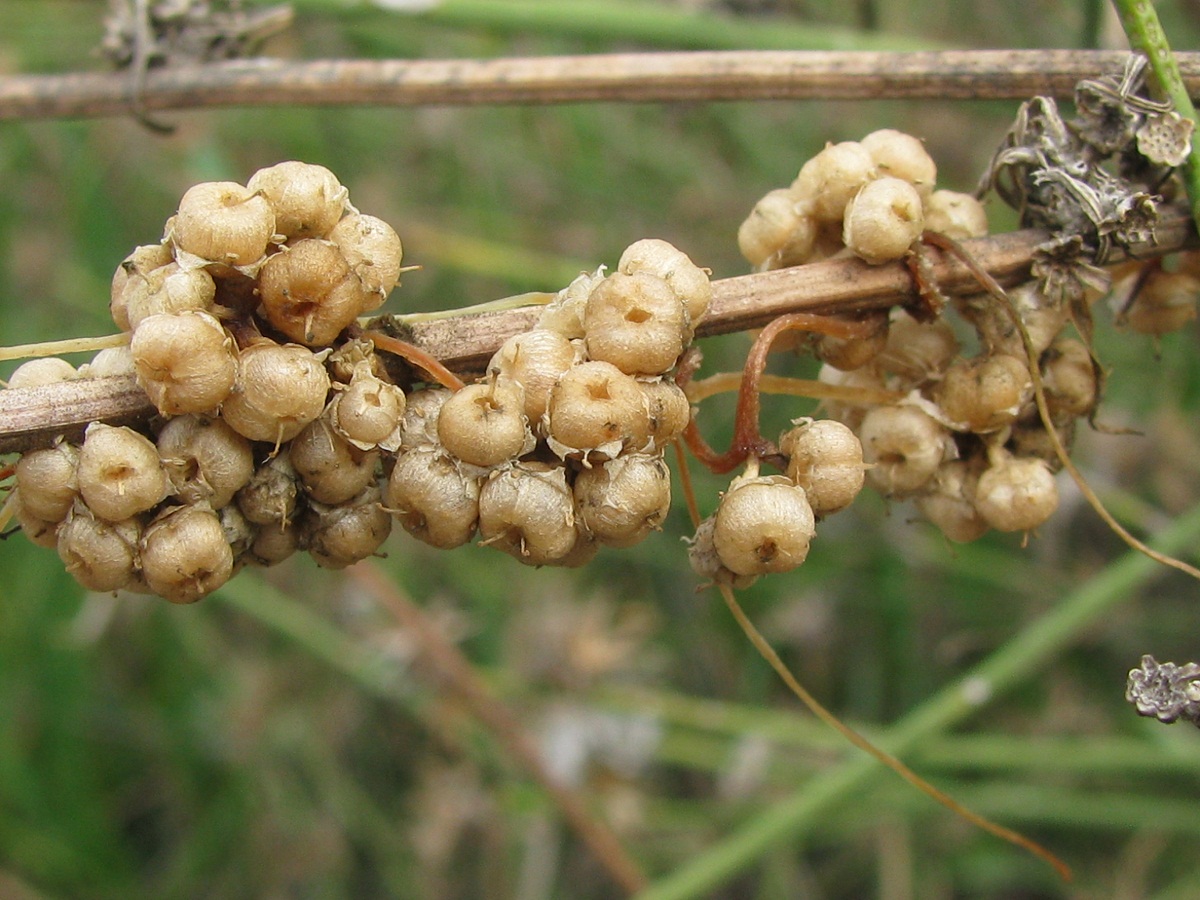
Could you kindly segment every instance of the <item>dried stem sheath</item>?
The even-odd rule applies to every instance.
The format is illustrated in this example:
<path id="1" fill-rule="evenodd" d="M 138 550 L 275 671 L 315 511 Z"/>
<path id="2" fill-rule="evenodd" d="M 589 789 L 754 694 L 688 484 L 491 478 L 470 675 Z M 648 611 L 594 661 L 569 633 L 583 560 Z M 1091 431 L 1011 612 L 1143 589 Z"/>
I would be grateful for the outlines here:
<path id="1" fill-rule="evenodd" d="M 0 80 L 0 120 L 116 116 L 131 113 L 238 106 L 313 105 L 399 106 L 611 102 L 666 102 L 789 99 L 1023 99 L 1038 93 L 1069 99 L 1078 80 L 1121 69 L 1128 54 L 1119 51 L 1031 50 L 891 52 L 871 51 L 780 51 L 762 50 L 635 53 L 490 59 L 406 60 L 235 60 L 151 70 L 136 84 L 128 73 L 78 73 L 59 75 L 13 75 Z M 1184 84 L 1193 96 L 1200 95 L 1200 53 L 1181 53 L 1176 56 Z"/>
<path id="2" fill-rule="evenodd" d="M 874 266 L 849 258 L 714 281 L 714 301 L 696 333 L 701 337 L 759 328 L 780 316 L 798 312 L 851 315 L 910 302 L 916 297 L 911 278 L 903 262 Z M 78 436 L 90 421 L 129 423 L 149 418 L 154 409 L 130 377 L 68 382 L 44 387 L 0 391 L 0 452 L 15 452 L 49 444 L 57 435 Z M 442 362 L 449 370 L 462 374 L 481 373 L 491 356 L 508 337 L 533 327 L 542 307 L 487 312 L 415 323 L 406 327 L 408 341 Z M 963 243 L 981 268 L 1007 287 L 1028 279 L 1034 249 L 1049 236 L 1041 230 L 1024 230 Z M 1135 255 L 1149 258 L 1197 243 L 1188 215 L 1172 212 L 1163 216 L 1155 244 L 1138 248 Z M 938 256 L 932 264 L 932 276 L 947 295 L 979 292 L 977 278 L 958 259 Z"/>

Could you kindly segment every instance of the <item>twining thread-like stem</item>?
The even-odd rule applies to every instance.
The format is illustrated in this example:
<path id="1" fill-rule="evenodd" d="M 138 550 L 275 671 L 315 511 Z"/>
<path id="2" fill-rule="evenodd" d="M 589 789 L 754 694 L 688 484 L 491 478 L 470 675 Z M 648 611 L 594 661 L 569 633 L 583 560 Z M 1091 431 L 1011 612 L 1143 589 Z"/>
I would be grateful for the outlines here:
<path id="1" fill-rule="evenodd" d="M 1191 97 L 1182 77 L 1179 63 L 1172 51 L 1151 0 L 1112 0 L 1132 48 L 1146 55 L 1160 91 L 1181 116 L 1196 124 L 1197 116 Z M 1184 179 L 1194 220 L 1200 228 L 1200 151 L 1193 136 L 1190 152 L 1183 166 Z"/>
<path id="2" fill-rule="evenodd" d="M 91 352 L 124 346 L 129 343 L 130 335 L 125 333 L 88 338 L 75 338 L 15 345 L 0 347 L 0 361 L 5 361 L 83 352 Z"/>
<path id="3" fill-rule="evenodd" d="M 998 650 L 902 718 L 874 741 L 891 755 L 906 756 L 917 752 L 924 742 L 979 712 L 987 703 L 1031 677 L 1044 674 L 1049 661 L 1116 606 L 1136 596 L 1139 586 L 1163 570 L 1155 561 L 1132 550 L 1068 593 L 1047 613 L 1027 626 Z M 708 895 L 783 840 L 794 840 L 820 823 L 823 815 L 854 797 L 864 797 L 871 781 L 882 773 L 873 757 L 858 756 L 823 771 L 785 799 L 754 816 L 734 832 L 636 896 L 636 900 L 689 900 Z M 1158 553 L 1173 554 L 1200 541 L 1200 504 L 1176 519 L 1151 542 Z"/>
<path id="4" fill-rule="evenodd" d="M 465 383 L 433 356 L 420 348 L 408 342 L 389 336 L 377 331 L 367 330 L 362 332 L 362 336 L 372 341 L 377 349 L 401 357 L 415 367 L 424 371 L 442 386 L 454 391 L 460 390 Z"/>
<path id="5" fill-rule="evenodd" d="M 817 400 L 833 400 L 844 403 L 864 406 L 897 403 L 905 396 L 899 392 L 876 388 L 841 385 L 814 380 L 764 374 L 759 379 L 759 394 L 801 397 Z M 720 394 L 739 391 L 743 378 L 743 372 L 722 372 L 687 384 L 686 391 L 689 401 L 696 403 Z"/>

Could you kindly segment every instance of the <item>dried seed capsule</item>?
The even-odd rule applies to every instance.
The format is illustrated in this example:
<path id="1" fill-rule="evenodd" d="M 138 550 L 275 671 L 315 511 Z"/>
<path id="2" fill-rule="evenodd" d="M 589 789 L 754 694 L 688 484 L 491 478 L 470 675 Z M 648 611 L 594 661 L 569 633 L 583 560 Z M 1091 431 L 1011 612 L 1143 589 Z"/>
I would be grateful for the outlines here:
<path id="1" fill-rule="evenodd" d="M 671 499 L 670 471 L 661 457 L 641 454 L 630 454 L 578 472 L 573 488 L 578 516 L 586 532 L 605 545 L 619 547 L 633 546 L 645 538 L 651 531 L 659 530 L 669 511 Z"/>
<path id="2" fill-rule="evenodd" d="M 61 522 L 44 520 L 33 515 L 26 510 L 22 501 L 19 487 L 9 495 L 8 503 L 13 504 L 13 516 L 26 538 L 36 545 L 47 548 L 54 548 L 57 543 L 57 531 Z"/>
<path id="3" fill-rule="evenodd" d="M 1059 294 L 1052 298 L 1044 293 L 1036 280 L 1009 289 L 1008 297 L 1025 327 L 1035 354 L 1040 356 L 1049 346 L 1067 323 L 1071 314 Z M 975 328 L 983 345 L 988 351 L 1004 353 L 1023 359 L 1027 358 L 1025 346 L 1021 335 L 1014 324 L 1008 309 L 996 303 L 995 298 L 985 294 L 973 297 L 956 298 L 956 305 L 960 312 Z"/>
<path id="4" fill-rule="evenodd" d="M 121 331 L 127 332 L 131 330 L 125 307 L 125 289 L 128 281 L 137 278 L 143 278 L 154 270 L 174 262 L 170 244 L 160 243 L 158 244 L 138 246 L 118 267 L 114 273 L 111 283 L 110 296 L 110 312 L 115 323 Z"/>
<path id="5" fill-rule="evenodd" d="M 479 480 L 463 471 L 463 465 L 436 447 L 425 446 L 406 451 L 398 457 L 388 480 L 386 500 L 389 510 L 398 518 L 405 530 L 420 540 L 435 547 L 449 549 L 464 544 L 474 536 L 479 515 Z"/>
<path id="6" fill-rule="evenodd" d="M 880 402 L 880 394 L 887 398 L 887 389 L 883 371 L 875 365 L 868 365 L 846 372 L 825 363 L 818 372 L 818 382 L 827 386 L 829 390 L 841 396 L 825 399 L 820 406 L 826 416 L 841 422 L 856 431 L 860 430 L 862 420 L 868 408 Z"/>
<path id="7" fill-rule="evenodd" d="M 130 347 L 138 382 L 161 414 L 214 413 L 230 394 L 236 379 L 236 364 L 231 340 L 217 319 L 205 312 L 186 312 L 181 314 L 151 316 L 141 321 L 131 340 Z"/>
<path id="8" fill-rule="evenodd" d="M 233 569 L 233 554 L 217 514 L 206 506 L 186 505 L 171 507 L 159 514 L 146 528 L 141 538 L 140 553 L 143 577 L 150 590 L 172 603 L 192 603 L 220 587 L 231 577 Z"/>
<path id="9" fill-rule="evenodd" d="M 558 378 L 580 360 L 576 345 L 558 332 L 542 328 L 537 328 L 513 336 L 505 341 L 489 362 L 488 371 L 520 383 L 524 390 L 524 410 L 531 427 L 538 428 L 548 404 L 551 391 Z"/>
<path id="10" fill-rule="evenodd" d="M 627 374 L 653 376 L 670 370 L 684 349 L 688 320 L 685 306 L 668 284 L 657 276 L 643 273 L 628 275 L 616 273 L 598 284 L 588 299 L 584 316 L 585 342 L 589 358 L 611 363 Z"/>
<path id="11" fill-rule="evenodd" d="M 58 529 L 57 549 L 67 571 L 86 589 L 101 592 L 115 591 L 126 587 L 133 581 L 137 567 L 137 551 L 140 529 L 136 521 L 107 522 L 92 515 L 84 507 L 78 507 Z"/>
<path id="12" fill-rule="evenodd" d="M 983 536 L 989 529 L 988 523 L 979 513 L 975 506 L 975 494 L 979 476 L 978 467 L 966 460 L 952 460 L 942 464 L 926 487 L 916 499 L 916 505 L 921 514 L 939 529 L 948 540 L 959 543 L 971 542 Z"/>
<path id="13" fill-rule="evenodd" d="M 864 417 L 858 434 L 863 447 L 864 461 L 872 466 L 866 474 L 873 484 L 886 495 L 902 495 L 918 491 L 928 482 L 945 458 L 949 444 L 949 434 L 943 426 L 924 412 L 912 406 L 880 406 L 869 410 Z"/>
<path id="14" fill-rule="evenodd" d="M 899 178 L 913 185 L 923 199 L 929 197 L 933 191 L 937 173 L 936 165 L 921 140 L 909 134 L 892 129 L 880 129 L 869 134 L 859 142 L 868 152 L 876 165 L 879 175 Z"/>
<path id="15" fill-rule="evenodd" d="M 896 310 L 891 314 L 885 348 L 876 360 L 877 365 L 883 369 L 901 376 L 908 381 L 919 382 L 926 380 L 942 372 L 958 354 L 960 346 L 952 328 L 944 318 L 939 318 L 927 323 L 921 323 L 904 311 Z"/>
<path id="16" fill-rule="evenodd" d="M 270 203 L 275 213 L 275 231 L 286 238 L 292 239 L 327 236 L 341 218 L 347 207 L 348 191 L 330 170 L 322 166 L 296 161 L 286 161 L 256 171 L 247 182 L 247 190 L 264 196 Z"/>
<path id="17" fill-rule="evenodd" d="M 683 434 L 691 418 L 691 406 L 685 392 L 672 381 L 662 378 L 638 381 L 638 387 L 642 392 L 649 419 L 649 437 L 653 451 L 661 451 L 668 445 Z"/>
<path id="18" fill-rule="evenodd" d="M 425 446 L 440 447 L 440 441 L 437 430 L 441 407 L 453 393 L 445 388 L 426 388 L 407 394 L 405 410 L 401 422 L 401 445 L 405 450 Z"/>
<path id="19" fill-rule="evenodd" d="M 604 266 L 595 271 L 582 273 L 565 288 L 559 292 L 553 302 L 546 306 L 538 320 L 536 328 L 555 331 L 569 340 L 576 340 L 584 337 L 583 316 L 588 298 L 594 288 L 604 277 Z"/>
<path id="20" fill-rule="evenodd" d="M 561 457 L 569 456 L 594 461 L 617 456 L 623 449 L 642 450 L 649 441 L 649 417 L 642 392 L 633 378 L 606 361 L 590 361 L 577 365 L 562 375 L 552 391 L 547 413 L 548 444 Z"/>
<path id="21" fill-rule="evenodd" d="M 235 567 L 239 565 L 247 553 L 257 533 L 257 529 L 250 523 L 245 518 L 235 505 L 230 504 L 216 511 L 224 533 L 226 541 L 229 545 L 234 558 Z"/>
<path id="22" fill-rule="evenodd" d="M 207 502 L 213 509 L 221 509 L 231 502 L 235 493 L 248 483 L 254 472 L 253 452 L 249 441 L 237 433 L 222 420 L 189 415 L 173 418 L 164 425 L 156 442 L 160 458 L 174 488 L 174 494 L 183 503 Z"/>
<path id="23" fill-rule="evenodd" d="M 236 431 L 251 440 L 278 444 L 292 439 L 323 412 L 330 384 L 325 368 L 309 349 L 295 344 L 279 345 L 269 342 L 260 342 L 247 347 L 238 357 L 237 387 L 222 406 L 222 418 Z"/>
<path id="24" fill-rule="evenodd" d="M 237 505 L 248 521 L 259 525 L 280 527 L 291 521 L 298 507 L 300 495 L 299 478 L 286 455 L 275 455 L 255 471 L 248 482 L 236 495 Z"/>
<path id="25" fill-rule="evenodd" d="M 393 452 L 399 448 L 401 440 L 400 425 L 406 405 L 405 395 L 398 386 L 384 381 L 373 374 L 368 365 L 363 365 L 354 373 L 347 388 L 335 395 L 328 413 L 331 427 L 342 437 L 362 451 L 380 447 Z"/>
<path id="26" fill-rule="evenodd" d="M 850 428 L 838 421 L 805 419 L 796 422 L 794 427 L 782 435 L 779 442 L 779 451 L 788 456 L 787 477 L 804 490 L 815 516 L 822 517 L 843 509 L 855 499 L 864 484 L 866 467 L 863 460 L 863 450 L 858 438 Z"/>
<path id="27" fill-rule="evenodd" d="M 352 214 L 345 217 L 330 232 L 329 239 L 334 242 L 363 286 L 366 296 L 363 311 L 374 310 L 380 306 L 398 282 L 401 273 L 402 245 L 397 233 L 383 220 L 367 215 Z"/>
<path id="28" fill-rule="evenodd" d="M 392 527 L 392 518 L 381 506 L 379 488 L 372 486 L 350 502 L 336 506 L 313 504 L 302 520 L 302 540 L 317 564 L 325 568 L 340 569 L 373 555 L 388 537 Z"/>
<path id="29" fill-rule="evenodd" d="M 272 326 L 294 341 L 312 346 L 328 346 L 367 306 L 367 295 L 360 279 L 353 272 L 337 246 L 323 240 L 304 239 L 283 249 L 268 258 L 259 275 L 259 290 L 263 313 Z"/>
<path id="30" fill-rule="evenodd" d="M 111 377 L 130 377 L 136 374 L 135 364 L 129 346 L 123 346 L 103 349 L 94 356 L 91 361 L 81 366 L 78 371 L 78 377 L 88 379 Z"/>
<path id="31" fill-rule="evenodd" d="M 872 265 L 902 258 L 914 242 L 919 238 L 924 227 L 920 196 L 912 184 L 897 178 L 883 177 L 869 182 L 854 196 L 845 209 L 843 238 L 846 245 L 854 254 Z"/>
<path id="32" fill-rule="evenodd" d="M 79 448 L 63 442 L 58 442 L 52 447 L 31 451 L 23 455 L 17 462 L 15 471 L 16 485 L 20 492 L 21 505 L 29 516 L 51 523 L 60 522 L 67 516 L 79 494 L 76 470 L 79 456 Z"/>
<path id="33" fill-rule="evenodd" d="M 841 338 L 822 334 L 815 337 L 812 343 L 812 354 L 823 362 L 843 371 L 850 371 L 858 369 L 876 360 L 888 345 L 889 321 L 881 315 L 878 319 L 878 325 L 868 336 L 853 338 Z"/>
<path id="34" fill-rule="evenodd" d="M 964 240 L 983 237 L 988 234 L 989 226 L 986 212 L 981 202 L 971 195 L 942 189 L 936 191 L 924 198 L 923 205 L 925 226 L 927 230 L 939 233 L 956 240 Z"/>
<path id="35" fill-rule="evenodd" d="M 57 357 L 46 357 L 29 360 L 18 366 L 8 379 L 7 386 L 12 389 L 39 387 L 75 379 L 78 373 L 70 363 Z"/>
<path id="36" fill-rule="evenodd" d="M 259 527 L 247 551 L 247 558 L 254 564 L 265 567 L 278 564 L 293 555 L 300 547 L 300 528 L 295 523 L 286 525 L 276 524 Z"/>
<path id="37" fill-rule="evenodd" d="M 520 384 L 508 378 L 494 377 L 484 382 L 468 385 L 453 394 L 442 404 L 437 425 L 439 441 L 448 453 L 469 464 L 487 468 L 513 460 L 533 449 L 535 442 L 524 413 L 525 397 Z"/>
<path id="38" fill-rule="evenodd" d="M 261 260 L 275 232 L 274 212 L 266 198 L 238 184 L 230 182 L 210 182 L 194 185 L 184 194 L 170 229 L 169 237 L 176 247 L 203 259 L 235 266 L 249 266 Z"/>
<path id="39" fill-rule="evenodd" d="M 867 182 L 876 176 L 876 166 L 869 152 L 858 142 L 849 141 L 828 145 L 803 165 L 791 188 L 796 201 L 811 208 L 816 219 L 823 222 L 839 222 L 843 219 L 847 204 Z"/>
<path id="40" fill-rule="evenodd" d="M 1018 421 L 1011 430 L 1010 437 L 1005 444 L 1005 449 L 1010 450 L 1016 457 L 1035 457 L 1045 462 L 1051 473 L 1056 473 L 1062 469 L 1063 463 L 1051 437 L 1038 417 L 1026 421 Z M 1069 454 L 1073 444 L 1078 419 L 1068 417 L 1055 425 L 1055 432 L 1064 450 Z"/>
<path id="41" fill-rule="evenodd" d="M 212 276 L 203 268 L 182 268 L 174 262 L 156 269 L 131 276 L 127 279 L 119 301 L 124 308 L 129 331 L 136 330 L 140 322 L 151 315 L 177 313 L 194 310 L 207 311 L 213 305 L 216 289 Z"/>
<path id="42" fill-rule="evenodd" d="M 709 516 L 700 523 L 694 536 L 688 540 L 688 553 L 689 563 L 696 574 L 720 584 L 727 584 L 736 589 L 743 589 L 750 586 L 758 579 L 759 575 L 737 575 L 723 565 L 716 550 L 713 537 L 715 521 L 715 516 Z"/>
<path id="43" fill-rule="evenodd" d="M 990 526 L 1000 531 L 1026 531 L 1034 529 L 1047 520 L 1057 507 L 1059 497 L 1054 477 L 1044 460 L 1032 458 L 1018 458 L 1003 454 L 980 475 L 975 494 L 975 507 Z"/>
<path id="44" fill-rule="evenodd" d="M 1150 274 L 1141 287 L 1132 304 L 1124 312 L 1121 321 L 1134 331 L 1143 334 L 1159 335 L 1178 330 L 1197 317 L 1197 299 L 1200 295 L 1200 280 L 1185 272 L 1169 272 L 1161 269 Z"/>
<path id="45" fill-rule="evenodd" d="M 1084 344 L 1075 339 L 1060 337 L 1044 353 L 1041 360 L 1043 384 L 1047 406 L 1054 417 L 1074 417 L 1087 415 L 1094 409 L 1097 398 L 1097 385 L 1095 365 L 1091 355 Z"/>
<path id="46" fill-rule="evenodd" d="M 756 268 L 773 269 L 802 264 L 808 261 L 812 253 L 818 227 L 812 216 L 802 208 L 791 189 L 777 189 L 769 192 L 759 200 L 739 228 L 737 236 L 738 246 L 742 256 Z"/>
<path id="47" fill-rule="evenodd" d="M 537 463 L 521 463 L 494 471 L 481 487 L 479 502 L 479 528 L 484 543 L 502 550 L 528 565 L 545 565 L 566 557 L 574 548 L 577 539 L 573 495 L 566 481 L 566 471 L 563 467 Z"/>
<path id="48" fill-rule="evenodd" d="M 642 239 L 630 245 L 623 253 L 618 263 L 618 272 L 631 275 L 641 273 L 654 275 L 664 280 L 686 306 L 689 326 L 693 328 L 704 317 L 712 298 L 712 289 L 708 271 L 696 265 L 688 256 L 668 242 L 658 239 Z"/>
<path id="49" fill-rule="evenodd" d="M 789 571 L 805 561 L 815 531 L 815 518 L 804 491 L 783 476 L 759 476 L 736 479 L 722 498 L 714 518 L 713 543 L 722 565 L 737 575 L 756 575 Z"/>
<path id="50" fill-rule="evenodd" d="M 96 516 L 111 522 L 118 522 L 155 507 L 167 494 L 168 481 L 160 463 L 156 448 L 148 439 L 126 427 L 114 427 L 99 422 L 88 426 L 80 453 L 76 472 L 80 492 L 85 503 Z"/>
<path id="51" fill-rule="evenodd" d="M 995 354 L 967 360 L 959 360 L 950 366 L 934 392 L 934 398 L 949 421 L 962 430 L 978 433 L 993 432 L 1012 423 L 1032 396 L 1032 381 L 1027 367 L 1021 359 L 1004 354 Z"/>
<path id="52" fill-rule="evenodd" d="M 303 429 L 290 443 L 288 456 L 308 495 L 318 503 L 333 505 L 346 502 L 358 495 L 374 480 L 379 459 L 378 450 L 363 451 L 348 442 L 334 431 L 326 417 L 322 416 Z"/>

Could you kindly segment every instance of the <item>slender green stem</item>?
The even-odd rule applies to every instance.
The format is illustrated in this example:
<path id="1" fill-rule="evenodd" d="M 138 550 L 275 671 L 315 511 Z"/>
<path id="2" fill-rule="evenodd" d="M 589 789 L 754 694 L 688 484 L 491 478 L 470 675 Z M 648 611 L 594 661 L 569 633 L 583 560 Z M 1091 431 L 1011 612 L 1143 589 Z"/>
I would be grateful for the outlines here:
<path id="1" fill-rule="evenodd" d="M 1042 670 L 1047 662 L 1108 611 L 1135 594 L 1135 588 L 1163 570 L 1154 560 L 1132 550 L 1073 591 L 1051 612 L 1038 619 L 957 682 L 950 685 L 907 715 L 877 741 L 882 748 L 896 755 L 911 753 L 921 742 L 950 728 L 985 707 L 991 700 Z M 822 814 L 852 796 L 862 796 L 865 785 L 886 772 L 873 758 L 858 754 L 840 766 L 822 774 L 779 803 L 756 816 L 728 837 L 637 895 L 636 900 L 678 900 L 706 895 L 780 842 L 799 837 L 818 822 Z M 1162 553 L 1175 554 L 1200 539 L 1200 505 L 1166 528 L 1151 544 Z"/>
<path id="2" fill-rule="evenodd" d="M 1195 123 L 1197 119 L 1196 112 L 1151 0 L 1113 0 L 1116 9 L 1132 49 L 1146 55 L 1163 96 L 1171 103 L 1179 114 Z M 1194 219 L 1200 228 L 1200 153 L 1193 138 L 1191 151 L 1183 167 L 1186 186 Z"/>

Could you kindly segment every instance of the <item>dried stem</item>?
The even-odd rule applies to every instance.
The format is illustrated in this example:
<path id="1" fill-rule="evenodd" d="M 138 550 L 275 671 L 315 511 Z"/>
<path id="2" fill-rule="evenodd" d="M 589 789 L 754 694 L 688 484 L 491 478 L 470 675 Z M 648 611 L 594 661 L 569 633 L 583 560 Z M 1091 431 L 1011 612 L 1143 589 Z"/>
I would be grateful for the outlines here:
<path id="1" fill-rule="evenodd" d="M 910 274 L 902 262 L 873 266 L 848 258 L 714 281 L 714 299 L 696 334 L 702 337 L 760 328 L 782 315 L 801 312 L 825 315 L 859 313 L 911 302 L 916 299 Z M 0 452 L 15 452 L 49 444 L 56 435 L 78 436 L 90 421 L 129 423 L 150 418 L 154 409 L 131 377 L 67 382 L 43 387 L 0 391 Z M 538 307 L 498 310 L 408 324 L 397 319 L 407 341 L 442 362 L 452 373 L 479 373 L 506 338 L 532 328 L 542 310 Z M 1033 253 L 1049 236 L 1041 230 L 1024 230 L 966 242 L 962 245 L 979 266 L 1004 287 L 1029 279 Z M 1136 249 L 1134 256 L 1149 258 L 1197 244 L 1188 214 L 1173 211 L 1164 215 L 1156 234 L 1156 242 Z M 929 271 L 947 295 L 979 292 L 978 281 L 966 264 L 947 255 L 936 255 Z"/>
<path id="2" fill-rule="evenodd" d="M 135 108 L 147 112 L 177 109 L 278 105 L 368 105 L 383 106 L 570 103 L 581 102 L 664 102 L 780 99 L 1024 99 L 1037 93 L 1070 98 L 1078 80 L 1123 68 L 1127 53 L 1114 51 L 1050 50 L 940 51 L 915 52 L 765 50 L 672 52 L 491 59 L 407 60 L 234 60 L 147 70 L 133 99 L 127 72 L 9 76 L 0 81 L 0 120 L 125 115 Z M 1185 85 L 1192 94 L 1200 93 L 1200 52 L 1176 55 Z"/>

